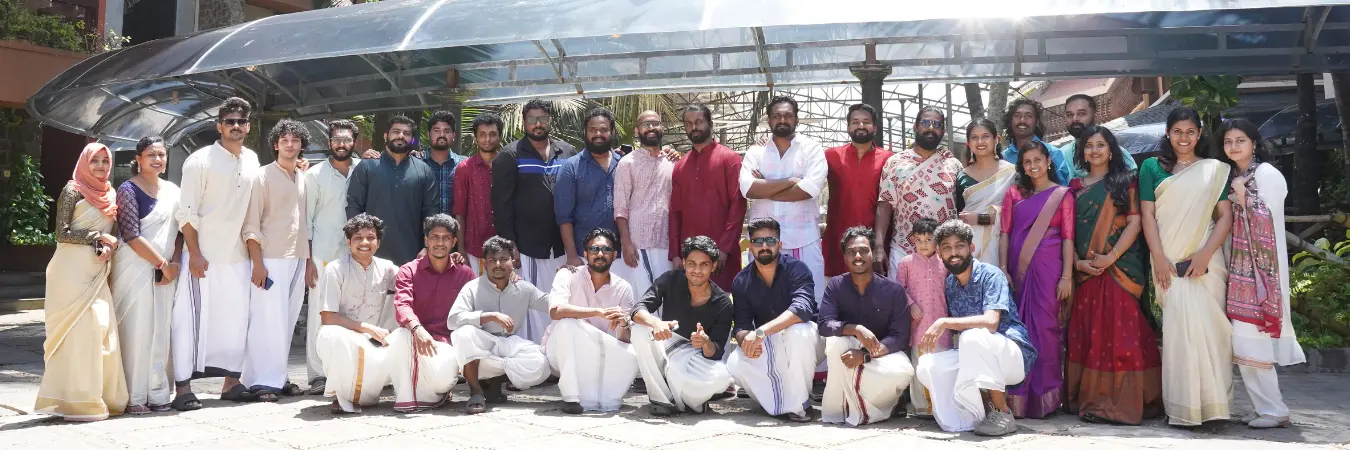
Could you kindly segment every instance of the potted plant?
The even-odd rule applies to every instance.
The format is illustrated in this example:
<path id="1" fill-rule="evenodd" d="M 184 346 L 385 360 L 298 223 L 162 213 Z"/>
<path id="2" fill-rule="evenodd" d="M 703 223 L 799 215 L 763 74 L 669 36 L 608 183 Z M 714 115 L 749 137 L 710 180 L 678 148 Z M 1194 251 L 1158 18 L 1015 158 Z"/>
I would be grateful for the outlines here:
<path id="1" fill-rule="evenodd" d="M 49 229 L 49 205 L 52 200 L 43 190 L 42 177 L 38 162 L 31 156 L 15 151 L 11 159 L 10 176 L 0 188 L 0 256 L 0 271 L 43 272 L 55 249 L 54 233 Z"/>

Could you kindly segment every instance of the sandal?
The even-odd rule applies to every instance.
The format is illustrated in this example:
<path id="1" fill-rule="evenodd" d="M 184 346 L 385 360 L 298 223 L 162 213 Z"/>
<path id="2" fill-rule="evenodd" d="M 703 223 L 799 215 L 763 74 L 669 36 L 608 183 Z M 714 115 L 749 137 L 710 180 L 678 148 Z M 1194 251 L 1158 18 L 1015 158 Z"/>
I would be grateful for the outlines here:
<path id="1" fill-rule="evenodd" d="M 241 384 L 236 384 L 228 390 L 220 395 L 220 399 L 225 400 L 242 403 L 245 402 L 250 402 L 255 400 L 253 392 L 251 392 Z"/>
<path id="2" fill-rule="evenodd" d="M 259 402 L 275 402 L 279 401 L 279 397 L 277 393 L 262 391 L 264 392 L 259 392 L 254 395 L 255 400 Z"/>
<path id="3" fill-rule="evenodd" d="M 325 394 L 326 384 L 326 378 L 320 377 L 309 382 L 309 387 L 305 394 L 312 395 L 321 395 Z"/>
<path id="4" fill-rule="evenodd" d="M 197 410 L 202 408 L 202 404 L 197 398 L 194 393 L 188 392 L 189 393 L 180 394 L 172 401 L 171 406 L 178 411 L 190 411 Z"/>
<path id="5" fill-rule="evenodd" d="M 166 412 L 171 410 L 171 404 L 156 405 L 152 404 L 148 406 L 152 412 Z"/>
<path id="6" fill-rule="evenodd" d="M 470 415 L 482 413 L 486 411 L 486 400 L 483 394 L 472 394 L 468 400 L 465 408 L 465 412 Z"/>
<path id="7" fill-rule="evenodd" d="M 123 412 L 130 415 L 146 415 L 152 412 L 150 408 L 145 405 L 135 405 L 127 407 Z"/>
<path id="8" fill-rule="evenodd" d="M 329 408 L 331 414 L 336 415 L 353 414 L 353 413 L 343 410 L 337 400 L 333 400 L 330 404 Z"/>
<path id="9" fill-rule="evenodd" d="M 286 382 L 283 386 L 281 390 L 281 394 L 289 397 L 304 395 L 305 391 L 295 384 L 290 382 Z"/>

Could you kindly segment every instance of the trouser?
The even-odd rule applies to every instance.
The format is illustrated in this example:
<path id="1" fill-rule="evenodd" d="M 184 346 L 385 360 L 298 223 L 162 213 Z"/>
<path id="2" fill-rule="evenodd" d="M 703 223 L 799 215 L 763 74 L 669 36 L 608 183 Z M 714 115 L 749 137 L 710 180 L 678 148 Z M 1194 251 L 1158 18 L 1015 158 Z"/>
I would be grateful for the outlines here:
<path id="1" fill-rule="evenodd" d="M 395 355 L 390 347 L 382 347 L 372 344 L 367 336 L 338 325 L 325 325 L 318 328 L 318 340 L 315 347 L 324 367 L 329 370 L 325 387 L 326 393 L 334 396 L 342 410 L 348 412 L 360 412 L 362 406 L 372 406 L 378 403 L 384 386 L 391 383 L 395 367 L 393 363 Z"/>
<path id="2" fill-rule="evenodd" d="M 550 367 L 559 374 L 558 386 L 564 402 L 577 402 L 587 411 L 614 412 L 621 408 L 625 396 L 638 372 L 638 364 L 636 354 L 631 344 L 623 342 L 606 332 L 585 321 L 576 319 L 562 319 L 553 323 L 545 350 Z"/>
<path id="3" fill-rule="evenodd" d="M 913 378 L 914 370 L 907 355 L 900 353 L 888 354 L 851 369 L 845 366 L 841 358 L 846 351 L 863 347 L 856 338 L 850 336 L 826 337 L 825 352 L 829 368 L 825 391 L 822 401 L 822 421 L 829 423 L 845 423 L 856 426 L 883 421 L 890 417 L 902 394 Z"/>
<path id="4" fill-rule="evenodd" d="M 638 361 L 640 371 L 652 403 L 702 413 L 705 404 L 716 394 L 726 391 L 732 381 L 725 363 L 719 360 L 711 360 L 704 357 L 701 350 L 694 348 L 688 340 L 676 334 L 665 340 L 655 340 L 649 327 L 634 324 L 631 334 Z"/>
<path id="5" fill-rule="evenodd" d="M 932 417 L 931 396 L 928 390 L 922 383 L 912 383 L 910 389 L 910 403 L 908 412 L 919 416 Z M 917 366 L 920 355 L 918 349 L 912 347 L 910 351 L 910 357 L 913 365 Z"/>
<path id="6" fill-rule="evenodd" d="M 529 282 L 544 292 L 550 292 L 556 274 L 565 264 L 566 260 L 564 256 L 560 256 L 548 259 L 533 258 L 522 254 L 518 272 L 523 279 Z M 516 327 L 523 327 L 520 335 L 526 339 L 542 346 L 546 331 L 552 319 L 546 311 L 527 310 L 527 316 L 524 324 L 517 323 Z"/>
<path id="7" fill-rule="evenodd" d="M 931 393 L 933 416 L 944 431 L 953 432 L 970 431 L 985 418 L 985 407 L 980 390 L 1006 391 L 1007 386 L 1022 382 L 1026 376 L 1020 346 L 1003 335 L 991 333 L 985 328 L 963 330 L 958 338 L 958 349 L 920 356 L 916 372 L 918 379 Z"/>
<path id="8" fill-rule="evenodd" d="M 672 269 L 669 253 L 665 248 L 656 248 L 652 249 L 638 249 L 637 267 L 629 267 L 621 258 L 613 263 L 612 272 L 629 283 L 634 295 L 634 302 L 639 301 L 651 286 L 656 278 Z M 652 312 L 659 315 L 659 311 Z"/>
<path id="9" fill-rule="evenodd" d="M 437 408 L 449 401 L 449 393 L 458 380 L 459 367 L 456 349 L 449 344 L 438 341 L 434 342 L 435 354 L 430 356 L 417 354 L 412 335 L 406 328 L 400 328 L 388 334 L 387 341 L 390 355 L 388 361 L 395 393 L 395 410 L 401 412 L 414 412 Z"/>
<path id="10" fill-rule="evenodd" d="M 251 263 L 246 260 L 234 262 L 212 262 L 204 278 L 195 278 L 188 272 L 190 253 L 185 250 L 182 255 L 183 278 L 179 283 L 172 314 L 171 331 L 171 349 L 174 378 L 177 385 L 185 387 L 191 379 L 211 377 L 239 377 L 245 365 L 244 359 L 250 313 L 249 302 L 251 287 L 249 283 Z"/>
<path id="11" fill-rule="evenodd" d="M 1243 384 L 1258 414 L 1282 418 L 1290 417 L 1289 407 L 1284 403 L 1278 382 L 1278 376 L 1275 368 L 1277 340 L 1272 338 L 1253 324 L 1233 320 L 1233 342 L 1234 360 L 1238 368 Z"/>
<path id="12" fill-rule="evenodd" d="M 288 381 L 288 362 L 291 342 L 302 305 L 305 286 L 305 260 L 293 258 L 281 259 L 265 258 L 263 263 L 273 284 L 269 290 L 252 286 L 249 298 L 249 320 L 247 330 L 245 362 L 240 383 L 252 390 L 259 390 L 278 393 Z"/>
<path id="13" fill-rule="evenodd" d="M 487 379 L 505 375 L 517 388 L 527 389 L 545 381 L 551 374 L 547 359 L 540 346 L 518 336 L 497 336 L 474 326 L 464 326 L 454 330 L 451 334 L 460 368 L 474 361 L 480 361 L 478 368 L 478 379 Z"/>
<path id="14" fill-rule="evenodd" d="M 730 351 L 726 367 L 737 385 L 745 389 L 764 409 L 768 414 L 774 416 L 791 413 L 804 414 L 809 401 L 815 369 L 818 363 L 817 352 L 818 334 L 815 323 L 806 322 L 793 325 L 782 331 L 769 336 L 763 341 L 763 352 L 756 358 L 748 358 L 738 346 Z"/>

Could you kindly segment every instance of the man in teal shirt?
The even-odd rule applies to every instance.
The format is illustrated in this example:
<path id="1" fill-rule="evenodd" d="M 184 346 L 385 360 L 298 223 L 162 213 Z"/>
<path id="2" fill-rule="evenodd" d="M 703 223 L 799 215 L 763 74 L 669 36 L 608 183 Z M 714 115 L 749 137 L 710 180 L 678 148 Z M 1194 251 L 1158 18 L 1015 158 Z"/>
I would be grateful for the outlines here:
<path id="1" fill-rule="evenodd" d="M 1024 98 L 1019 98 L 1012 103 L 1004 116 L 1003 127 L 1012 137 L 1010 144 L 1002 153 L 1003 159 L 1018 164 L 1019 148 L 1024 148 L 1033 141 L 1043 143 L 1051 157 L 1058 183 L 1067 185 L 1071 175 L 1069 166 L 1062 152 L 1056 147 L 1042 140 L 1044 133 L 1044 127 L 1041 120 L 1043 108 L 1039 102 Z"/>
<path id="2" fill-rule="evenodd" d="M 1065 106 L 1065 113 L 1069 120 L 1068 131 L 1075 139 L 1062 147 L 1061 151 L 1070 168 L 1071 179 L 1081 178 L 1087 176 L 1088 172 L 1085 167 L 1079 167 L 1075 164 L 1076 158 L 1076 144 L 1078 139 L 1084 138 L 1080 133 L 1095 126 L 1095 115 L 1097 111 L 1097 106 L 1094 98 L 1085 94 L 1075 94 L 1067 99 Z M 1124 161 L 1131 171 L 1136 171 L 1137 164 L 1132 157 L 1126 157 Z M 1125 155 L 1130 156 L 1127 150 Z"/>

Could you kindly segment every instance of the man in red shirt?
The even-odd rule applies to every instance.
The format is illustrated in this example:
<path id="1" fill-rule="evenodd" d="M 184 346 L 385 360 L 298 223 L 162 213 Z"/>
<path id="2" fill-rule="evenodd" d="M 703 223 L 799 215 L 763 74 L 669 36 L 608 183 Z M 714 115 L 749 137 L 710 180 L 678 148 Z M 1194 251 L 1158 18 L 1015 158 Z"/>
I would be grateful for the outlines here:
<path id="1" fill-rule="evenodd" d="M 454 197 L 453 208 L 456 221 L 461 225 L 457 239 L 468 255 L 469 264 L 474 273 L 480 275 L 486 273 L 480 261 L 483 256 L 483 244 L 489 238 L 497 234 L 495 229 L 491 198 L 492 165 L 501 147 L 501 138 L 504 124 L 498 115 L 491 113 L 484 113 L 476 117 L 472 124 L 472 131 L 478 150 L 477 154 L 466 159 L 457 165 L 453 193 Z"/>
<path id="2" fill-rule="evenodd" d="M 682 118 L 686 133 L 693 145 L 692 150 L 676 164 L 673 171 L 669 218 L 670 249 L 678 249 L 683 239 L 700 235 L 712 238 L 725 256 L 718 261 L 719 266 L 711 278 L 717 286 L 727 291 L 731 290 L 732 281 L 741 268 L 740 238 L 748 204 L 739 189 L 739 174 L 741 166 L 741 157 L 729 148 L 718 143 L 711 138 L 712 114 L 707 105 L 693 104 L 683 108 Z M 682 260 L 677 256 L 672 258 L 673 267 L 682 267 Z"/>
<path id="3" fill-rule="evenodd" d="M 824 239 L 821 246 L 824 250 L 825 277 L 834 277 L 848 272 L 840 248 L 840 241 L 845 230 L 855 226 L 871 226 L 875 220 L 875 212 L 882 169 L 892 152 L 875 145 L 876 122 L 878 117 L 873 107 L 862 102 L 848 107 L 848 131 L 852 143 L 826 150 L 829 196 Z"/>

